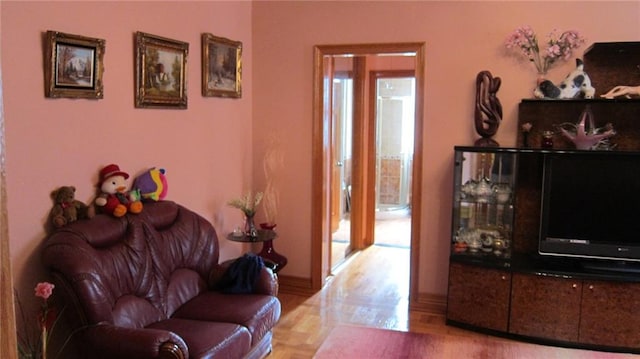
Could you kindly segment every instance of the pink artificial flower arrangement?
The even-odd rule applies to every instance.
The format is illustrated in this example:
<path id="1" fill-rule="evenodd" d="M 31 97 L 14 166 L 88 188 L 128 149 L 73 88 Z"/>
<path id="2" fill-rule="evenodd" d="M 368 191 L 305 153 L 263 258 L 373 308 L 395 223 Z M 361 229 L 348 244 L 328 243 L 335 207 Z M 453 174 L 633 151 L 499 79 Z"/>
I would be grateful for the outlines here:
<path id="1" fill-rule="evenodd" d="M 505 46 L 509 49 L 517 49 L 530 61 L 534 63 L 539 74 L 545 74 L 554 63 L 558 60 L 567 61 L 572 55 L 574 50 L 581 46 L 586 40 L 576 31 L 571 30 L 562 32 L 558 37 L 558 31 L 554 29 L 548 36 L 544 50 L 540 48 L 536 34 L 530 26 L 524 26 L 516 29 L 505 41 Z"/>
<path id="2" fill-rule="evenodd" d="M 48 282 L 39 282 L 35 288 L 35 296 L 43 298 L 43 303 L 41 308 L 41 312 L 39 317 L 40 327 L 42 333 L 41 337 L 42 343 L 42 359 L 46 359 L 47 349 L 47 344 L 49 337 L 50 331 L 52 328 L 56 318 L 56 314 L 54 310 L 48 306 L 48 299 L 52 294 L 55 287 L 54 285 Z"/>
<path id="3" fill-rule="evenodd" d="M 19 337 L 19 351 L 20 357 L 37 358 L 47 359 L 47 344 L 52 330 L 55 324 L 57 318 L 56 311 L 48 305 L 48 300 L 53 293 L 54 285 L 48 282 L 39 282 L 35 288 L 35 296 L 42 298 L 43 302 L 37 317 L 38 325 L 39 338 L 35 340 L 28 334 L 23 337 Z M 26 319 L 22 310 L 21 304 L 18 299 L 17 303 L 20 308 L 23 320 Z"/>
<path id="4" fill-rule="evenodd" d="M 35 295 L 44 299 L 45 304 L 45 306 L 48 299 L 52 294 L 55 287 L 54 285 L 48 282 L 41 282 L 36 285 L 35 290 Z"/>

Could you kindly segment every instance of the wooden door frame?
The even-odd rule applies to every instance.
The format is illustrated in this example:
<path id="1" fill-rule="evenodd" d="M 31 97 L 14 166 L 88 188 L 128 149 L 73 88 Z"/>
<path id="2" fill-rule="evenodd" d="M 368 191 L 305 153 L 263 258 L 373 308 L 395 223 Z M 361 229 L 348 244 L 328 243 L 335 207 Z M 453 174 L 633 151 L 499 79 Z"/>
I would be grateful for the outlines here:
<path id="1" fill-rule="evenodd" d="M 8 215 L 7 200 L 5 156 L 4 131 L 3 95 L 2 83 L 0 79 L 0 319 L 0 358 L 13 359 L 17 358 L 17 339 L 14 303 L 14 293 L 11 262 L 8 225 Z"/>
<path id="2" fill-rule="evenodd" d="M 314 47 L 313 103 L 312 164 L 311 252 L 311 285 L 313 290 L 320 290 L 325 284 L 331 269 L 329 263 L 331 233 L 330 228 L 330 187 L 325 179 L 330 178 L 331 154 L 330 141 L 331 127 L 330 114 L 327 110 L 328 106 L 324 99 L 328 77 L 325 62 L 325 56 L 344 55 L 405 54 L 410 53 L 415 55 L 416 100 L 415 107 L 414 145 L 411 198 L 412 215 L 411 226 L 410 285 L 410 306 L 416 303 L 418 296 L 420 240 L 421 236 L 422 180 L 422 149 L 424 101 L 424 83 L 425 43 L 382 43 L 384 44 L 319 45 Z M 352 196 L 352 206 L 356 205 L 356 190 L 354 185 Z"/>

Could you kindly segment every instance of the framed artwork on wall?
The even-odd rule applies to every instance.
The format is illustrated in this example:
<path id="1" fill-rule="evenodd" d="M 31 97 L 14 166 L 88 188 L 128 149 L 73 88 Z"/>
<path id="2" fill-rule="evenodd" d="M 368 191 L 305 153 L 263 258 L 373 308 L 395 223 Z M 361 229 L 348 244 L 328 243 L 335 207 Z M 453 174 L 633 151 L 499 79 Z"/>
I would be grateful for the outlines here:
<path id="1" fill-rule="evenodd" d="M 242 60 L 241 62 L 242 48 L 242 42 L 230 40 L 222 37 L 218 37 L 208 33 L 202 33 L 202 95 L 205 97 L 219 97 L 240 98 L 242 93 L 241 86 Z"/>
<path id="2" fill-rule="evenodd" d="M 49 98 L 78 98 L 103 99 L 103 82 L 102 78 L 104 69 L 103 59 L 105 50 L 105 40 L 48 30 L 45 35 L 45 96 Z"/>
<path id="3" fill-rule="evenodd" d="M 136 77 L 135 86 L 135 108 L 170 108 L 187 109 L 187 92 L 186 83 L 187 71 L 188 43 L 136 31 L 135 38 L 136 57 L 135 66 Z"/>

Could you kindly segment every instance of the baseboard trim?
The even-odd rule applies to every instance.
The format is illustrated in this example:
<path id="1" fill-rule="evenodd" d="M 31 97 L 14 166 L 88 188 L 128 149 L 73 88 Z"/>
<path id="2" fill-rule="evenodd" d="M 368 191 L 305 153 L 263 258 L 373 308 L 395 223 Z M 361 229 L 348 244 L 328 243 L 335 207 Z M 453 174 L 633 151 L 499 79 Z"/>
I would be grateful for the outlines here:
<path id="1" fill-rule="evenodd" d="M 278 275 L 279 289 L 280 292 L 290 294 L 303 295 L 307 296 L 315 294 L 317 291 L 312 288 L 311 278 L 293 277 L 295 276 Z"/>
<path id="2" fill-rule="evenodd" d="M 410 310 L 412 310 L 431 313 L 445 315 L 447 305 L 446 300 L 446 296 L 444 295 L 425 293 L 418 293 L 409 303 Z"/>

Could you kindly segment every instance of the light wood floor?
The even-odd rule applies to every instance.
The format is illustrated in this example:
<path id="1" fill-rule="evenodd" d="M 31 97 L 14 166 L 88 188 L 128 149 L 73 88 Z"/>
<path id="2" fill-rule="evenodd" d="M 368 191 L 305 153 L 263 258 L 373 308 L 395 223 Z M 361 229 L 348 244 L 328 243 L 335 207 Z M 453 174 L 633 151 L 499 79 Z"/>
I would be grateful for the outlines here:
<path id="1" fill-rule="evenodd" d="M 282 293 L 278 296 L 284 309 L 280 321 L 274 330 L 273 350 L 269 358 L 312 358 L 317 350 L 333 328 L 340 324 L 347 324 L 414 332 L 464 335 L 469 336 L 484 336 L 475 333 L 447 326 L 443 315 L 408 311 L 409 261 L 409 249 L 399 248 L 373 246 L 350 258 L 347 265 L 335 275 L 322 291 L 310 297 Z"/>
<path id="2" fill-rule="evenodd" d="M 398 247 L 409 248 L 411 239 L 411 216 L 410 211 L 406 208 L 402 208 L 394 210 L 377 211 L 375 215 L 374 242 L 376 245 L 388 247 Z M 346 259 L 350 235 L 350 221 L 348 217 L 340 221 L 338 229 L 332 235 L 331 261 L 332 269 L 339 265 Z"/>

